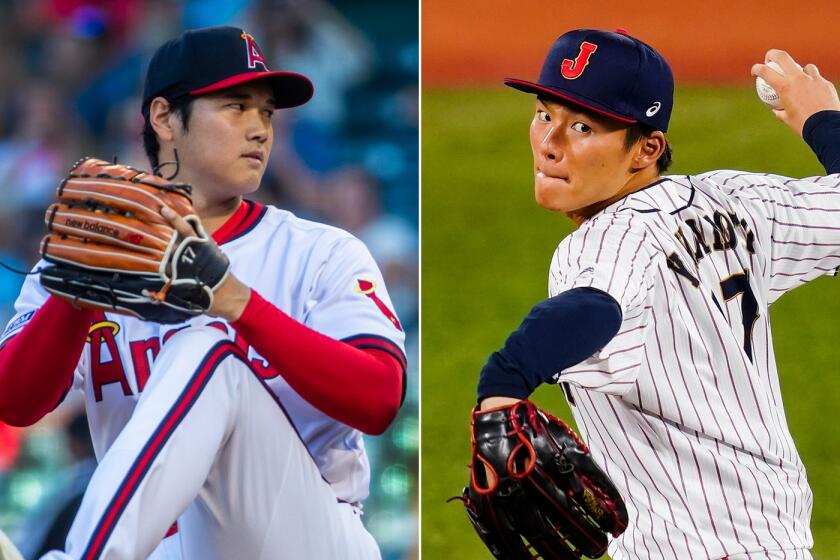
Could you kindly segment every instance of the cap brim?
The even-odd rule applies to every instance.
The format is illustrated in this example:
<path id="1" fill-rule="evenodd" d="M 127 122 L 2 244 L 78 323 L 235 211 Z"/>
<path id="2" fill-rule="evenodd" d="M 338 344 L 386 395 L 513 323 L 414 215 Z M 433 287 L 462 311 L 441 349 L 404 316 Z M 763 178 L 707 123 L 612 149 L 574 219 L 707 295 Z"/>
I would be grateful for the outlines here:
<path id="1" fill-rule="evenodd" d="M 311 99 L 314 92 L 314 87 L 308 78 L 300 74 L 289 72 L 275 71 L 277 72 L 249 72 L 235 75 L 201 88 L 190 91 L 190 95 L 200 95 L 218 91 L 258 80 L 268 80 L 275 92 L 275 107 L 280 108 L 289 108 L 302 105 Z"/>
<path id="2" fill-rule="evenodd" d="M 639 121 L 625 116 L 619 115 L 607 108 L 595 105 L 589 101 L 579 99 L 569 93 L 546 87 L 536 83 L 512 78 L 505 78 L 502 83 L 512 88 L 528 93 L 541 94 L 569 101 L 586 109 L 626 123 L 635 123 Z"/>

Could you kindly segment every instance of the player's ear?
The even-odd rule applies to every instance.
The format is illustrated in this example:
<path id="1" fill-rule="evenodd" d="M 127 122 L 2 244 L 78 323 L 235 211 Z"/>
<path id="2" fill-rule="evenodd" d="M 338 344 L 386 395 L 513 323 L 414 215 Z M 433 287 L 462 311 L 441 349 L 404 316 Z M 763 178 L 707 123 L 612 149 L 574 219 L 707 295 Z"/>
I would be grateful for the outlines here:
<path id="1" fill-rule="evenodd" d="M 659 158 L 666 149 L 667 143 L 664 133 L 657 130 L 640 138 L 634 150 L 633 165 L 633 170 L 640 170 L 656 164 Z"/>
<path id="2" fill-rule="evenodd" d="M 157 97 L 150 103 L 149 115 L 150 123 L 153 129 L 161 141 L 170 142 L 174 141 L 174 130 L 176 115 L 171 111 L 171 107 L 168 101 L 162 97 Z"/>

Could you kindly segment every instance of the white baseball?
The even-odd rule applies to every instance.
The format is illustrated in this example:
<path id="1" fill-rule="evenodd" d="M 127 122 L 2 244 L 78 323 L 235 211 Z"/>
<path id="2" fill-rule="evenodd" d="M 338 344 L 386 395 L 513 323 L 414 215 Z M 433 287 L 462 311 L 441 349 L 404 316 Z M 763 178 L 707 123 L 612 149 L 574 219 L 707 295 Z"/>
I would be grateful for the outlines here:
<path id="1" fill-rule="evenodd" d="M 756 77 L 756 90 L 759 98 L 769 107 L 775 109 L 781 109 L 779 94 L 761 77 Z M 765 64 L 783 76 L 784 72 L 780 66 L 774 61 L 769 61 Z M 797 63 L 797 67 L 801 70 L 802 68 Z"/>

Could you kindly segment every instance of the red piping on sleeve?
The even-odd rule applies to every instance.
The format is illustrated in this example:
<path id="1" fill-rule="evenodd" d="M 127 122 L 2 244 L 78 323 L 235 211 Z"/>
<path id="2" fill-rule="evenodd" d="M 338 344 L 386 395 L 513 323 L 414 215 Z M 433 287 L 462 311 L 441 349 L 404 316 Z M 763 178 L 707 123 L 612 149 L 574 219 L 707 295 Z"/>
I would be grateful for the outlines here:
<path id="1" fill-rule="evenodd" d="M 403 379 L 403 365 L 388 351 L 376 348 L 359 349 L 340 341 L 328 337 L 300 323 L 260 296 L 256 291 L 252 290 L 252 295 L 240 319 L 232 325 L 256 351 L 266 359 L 302 398 L 332 418 L 368 434 L 379 434 L 385 431 L 396 415 L 401 402 Z"/>
<path id="2" fill-rule="evenodd" d="M 50 297 L 34 315 L 21 332 L 8 341 L 0 350 L 0 421 L 15 426 L 27 426 L 35 423 L 58 405 L 72 384 L 73 374 L 84 346 L 93 315 L 92 311 L 75 309 L 72 305 L 57 298 Z"/>

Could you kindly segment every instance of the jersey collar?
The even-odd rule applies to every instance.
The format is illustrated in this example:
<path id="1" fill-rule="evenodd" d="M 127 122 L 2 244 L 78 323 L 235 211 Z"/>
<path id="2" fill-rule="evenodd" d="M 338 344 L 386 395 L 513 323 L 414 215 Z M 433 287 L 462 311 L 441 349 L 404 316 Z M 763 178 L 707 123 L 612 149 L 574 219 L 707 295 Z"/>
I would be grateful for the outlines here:
<path id="1" fill-rule="evenodd" d="M 249 233 L 259 222 L 267 209 L 263 205 L 249 200 L 243 199 L 239 207 L 221 227 L 212 234 L 213 239 L 220 245 L 232 241 Z"/>
<path id="2" fill-rule="evenodd" d="M 664 176 L 640 189 L 630 193 L 593 215 L 590 219 L 603 214 L 610 214 L 622 211 L 631 211 L 639 213 L 667 212 L 674 215 L 691 206 L 694 198 L 695 188 L 691 176 Z M 656 194 L 658 189 L 670 189 L 667 195 Z M 680 181 L 683 177 L 687 180 L 687 184 Z"/>

